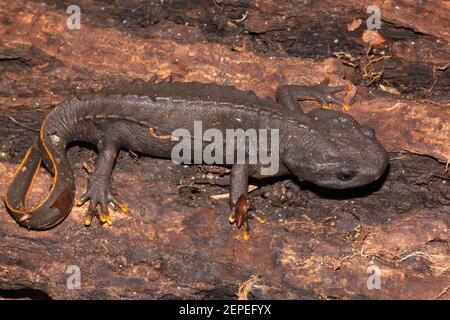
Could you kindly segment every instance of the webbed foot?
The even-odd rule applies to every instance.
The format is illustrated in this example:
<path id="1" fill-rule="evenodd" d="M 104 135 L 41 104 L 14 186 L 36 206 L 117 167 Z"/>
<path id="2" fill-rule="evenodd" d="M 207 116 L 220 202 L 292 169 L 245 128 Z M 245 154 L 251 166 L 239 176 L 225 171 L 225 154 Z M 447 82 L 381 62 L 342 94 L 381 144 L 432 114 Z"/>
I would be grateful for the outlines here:
<path id="1" fill-rule="evenodd" d="M 345 90 L 351 89 L 347 86 L 329 87 L 329 79 L 327 78 L 318 85 L 314 87 L 314 97 L 321 103 L 324 108 L 329 108 L 332 103 L 338 104 L 343 107 L 344 111 L 350 111 L 350 106 L 340 99 L 335 96 L 335 93 Z"/>
<path id="2" fill-rule="evenodd" d="M 110 227 L 112 224 L 112 220 L 109 214 L 109 210 L 108 205 L 111 204 L 117 209 L 121 209 L 120 210 L 125 213 L 127 211 L 127 207 L 123 204 L 117 200 L 116 195 L 112 192 L 111 187 L 106 187 L 98 185 L 89 185 L 87 192 L 76 202 L 79 207 L 89 200 L 89 206 L 84 218 L 84 223 L 87 227 L 90 225 L 94 216 L 98 218 L 101 223 L 107 223 Z"/>
<path id="3" fill-rule="evenodd" d="M 244 225 L 244 231 L 243 240 L 248 241 L 250 238 L 250 230 L 249 219 L 255 219 L 261 223 L 265 223 L 265 219 L 262 217 L 256 216 L 250 213 L 249 214 L 250 203 L 247 195 L 241 195 L 238 199 L 233 209 L 233 213 L 229 217 L 229 224 L 236 224 L 236 226 L 239 230 Z"/>

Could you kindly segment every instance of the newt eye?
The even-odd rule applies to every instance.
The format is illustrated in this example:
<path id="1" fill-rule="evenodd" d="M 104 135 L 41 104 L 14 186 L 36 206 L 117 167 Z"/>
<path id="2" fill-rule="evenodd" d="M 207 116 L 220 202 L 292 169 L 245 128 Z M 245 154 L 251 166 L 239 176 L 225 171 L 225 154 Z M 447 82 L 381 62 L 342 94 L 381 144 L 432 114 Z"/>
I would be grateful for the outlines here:
<path id="1" fill-rule="evenodd" d="M 344 168 L 346 169 L 341 169 L 341 171 L 337 172 L 336 175 L 337 178 L 342 181 L 349 181 L 355 177 L 356 175 L 356 171 L 353 171 L 355 170 Z"/>

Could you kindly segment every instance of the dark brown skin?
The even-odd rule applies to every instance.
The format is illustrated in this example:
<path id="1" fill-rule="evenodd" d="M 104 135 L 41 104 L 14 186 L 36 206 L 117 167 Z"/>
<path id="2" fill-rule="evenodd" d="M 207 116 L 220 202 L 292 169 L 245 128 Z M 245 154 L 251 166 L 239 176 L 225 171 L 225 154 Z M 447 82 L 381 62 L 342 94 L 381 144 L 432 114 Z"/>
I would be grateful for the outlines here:
<path id="1" fill-rule="evenodd" d="M 157 84 L 153 80 L 145 82 L 139 80 L 134 82 L 130 88 L 98 93 L 75 98 L 56 107 L 42 123 L 39 137 L 30 149 L 19 167 L 5 196 L 6 205 L 13 218 L 22 226 L 30 229 L 43 230 L 55 226 L 67 216 L 73 204 L 75 190 L 72 172 L 65 155 L 67 147 L 71 141 L 82 141 L 94 144 L 99 152 L 95 172 L 91 175 L 87 191 L 81 198 L 81 203 L 90 202 L 85 224 L 89 225 L 93 216 L 98 216 L 102 222 L 111 223 L 108 212 L 108 205 L 112 203 L 124 209 L 113 193 L 110 180 L 115 160 L 120 149 L 126 149 L 157 157 L 170 158 L 172 149 L 176 142 L 170 140 L 170 135 L 175 129 L 184 128 L 193 133 L 193 121 L 202 121 L 203 130 L 214 127 L 224 133 L 226 129 L 243 129 L 256 128 L 279 129 L 280 138 L 279 169 L 275 176 L 292 174 L 303 180 L 307 180 L 321 186 L 340 189 L 358 187 L 377 180 L 386 169 L 388 162 L 387 154 L 377 141 L 371 128 L 361 126 L 350 116 L 340 112 L 324 109 L 316 109 L 306 114 L 300 108 L 297 99 L 313 98 L 324 104 L 334 103 L 343 104 L 333 95 L 345 87 L 330 88 L 326 80 L 317 86 L 304 86 L 290 85 L 280 87 L 277 92 L 277 101 L 259 98 L 251 92 L 244 92 L 231 87 L 212 84 L 164 82 Z M 249 176 L 259 177 L 262 164 L 234 164 L 231 171 L 230 202 L 238 227 L 244 225 L 248 231 L 249 204 L 247 194 Z M 41 159 L 54 176 L 53 186 L 47 198 L 38 207 L 25 210 L 26 197 L 34 176 L 41 164 Z"/>

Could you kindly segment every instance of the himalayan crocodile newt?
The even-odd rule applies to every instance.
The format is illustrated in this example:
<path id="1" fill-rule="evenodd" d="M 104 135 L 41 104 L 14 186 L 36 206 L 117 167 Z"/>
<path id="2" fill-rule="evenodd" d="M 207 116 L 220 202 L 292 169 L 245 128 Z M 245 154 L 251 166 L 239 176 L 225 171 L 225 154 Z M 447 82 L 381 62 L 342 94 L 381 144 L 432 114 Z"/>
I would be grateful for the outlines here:
<path id="1" fill-rule="evenodd" d="M 185 128 L 192 131 L 195 122 L 200 120 L 204 129 L 213 128 L 223 132 L 228 129 L 277 129 L 279 133 L 278 155 L 279 167 L 271 176 L 294 175 L 299 179 L 312 182 L 320 186 L 338 189 L 360 187 L 376 180 L 384 173 L 388 163 L 388 155 L 377 140 L 373 129 L 359 124 L 348 114 L 325 108 L 318 108 L 306 113 L 301 108 L 299 100 L 314 99 L 325 105 L 332 103 L 345 105 L 334 95 L 346 87 L 330 87 L 327 80 L 315 86 L 285 85 L 277 89 L 276 100 L 258 97 L 251 91 L 241 91 L 231 86 L 211 84 L 164 81 L 157 83 L 153 77 L 148 83 L 137 79 L 129 88 L 106 90 L 73 98 L 56 106 L 42 122 L 39 135 L 26 154 L 18 168 L 5 195 L 6 207 L 18 224 L 29 229 L 42 230 L 54 227 L 68 215 L 74 203 L 75 188 L 73 174 L 66 156 L 68 145 L 74 141 L 88 142 L 96 146 L 98 153 L 95 170 L 91 175 L 86 193 L 81 197 L 80 203 L 90 201 L 85 220 L 87 226 L 95 215 L 103 222 L 111 224 L 108 208 L 109 204 L 125 209 L 113 193 L 110 179 L 116 158 L 120 149 L 126 149 L 155 157 L 170 158 L 176 141 L 166 136 L 178 128 Z M 248 238 L 249 201 L 247 195 L 249 177 L 260 177 L 262 163 L 246 163 L 231 164 L 230 187 L 231 223 L 245 227 L 244 237 Z M 45 199 L 35 207 L 26 209 L 26 200 L 34 179 L 43 162 L 54 179 L 51 188 Z"/>

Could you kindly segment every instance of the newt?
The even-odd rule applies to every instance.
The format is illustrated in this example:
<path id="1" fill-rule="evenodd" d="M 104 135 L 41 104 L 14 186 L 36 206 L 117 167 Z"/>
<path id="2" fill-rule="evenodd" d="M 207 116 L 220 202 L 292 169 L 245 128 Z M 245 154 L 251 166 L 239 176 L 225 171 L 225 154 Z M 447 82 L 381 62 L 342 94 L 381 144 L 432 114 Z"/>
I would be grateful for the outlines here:
<path id="1" fill-rule="evenodd" d="M 74 204 L 75 189 L 73 173 L 66 156 L 66 151 L 75 140 L 93 144 L 98 152 L 95 170 L 90 176 L 86 193 L 81 197 L 79 204 L 89 201 L 84 223 L 88 226 L 95 216 L 103 223 L 111 224 L 108 205 L 112 204 L 125 211 L 126 207 L 118 200 L 112 189 L 111 176 L 119 150 L 124 149 L 155 157 L 170 158 L 172 150 L 177 142 L 171 139 L 171 133 L 178 128 L 193 130 L 194 121 L 201 121 L 203 129 L 214 128 L 222 132 L 228 129 L 277 129 L 279 133 L 278 157 L 279 163 L 278 170 L 269 176 L 293 175 L 301 181 L 308 181 L 323 187 L 339 189 L 360 187 L 379 179 L 388 165 L 388 155 L 379 143 L 372 128 L 361 125 L 348 114 L 325 108 L 317 108 L 307 113 L 302 110 L 299 100 L 315 99 L 324 106 L 333 103 L 345 106 L 335 95 L 346 87 L 330 87 L 327 80 L 314 86 L 292 85 L 281 85 L 276 92 L 276 100 L 258 97 L 251 91 L 242 91 L 230 86 L 192 82 L 186 83 L 167 81 L 158 82 L 153 78 L 147 82 L 136 79 L 129 88 L 103 90 L 96 93 L 77 96 L 56 106 L 42 122 L 38 136 L 19 165 L 4 198 L 7 210 L 20 226 L 36 230 L 44 230 L 54 227 L 66 218 Z M 266 177 L 261 175 L 262 163 L 251 163 L 245 162 L 231 165 L 230 184 L 230 203 L 232 214 L 229 221 L 239 228 L 244 225 L 245 231 L 244 238 L 248 238 L 248 219 L 252 217 L 249 212 L 248 187 L 248 177 Z M 43 163 L 53 177 L 51 189 L 45 199 L 33 208 L 26 209 L 26 201 L 34 179 Z M 244 146 L 236 145 L 237 149 Z"/>

